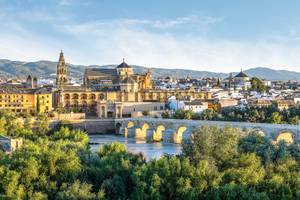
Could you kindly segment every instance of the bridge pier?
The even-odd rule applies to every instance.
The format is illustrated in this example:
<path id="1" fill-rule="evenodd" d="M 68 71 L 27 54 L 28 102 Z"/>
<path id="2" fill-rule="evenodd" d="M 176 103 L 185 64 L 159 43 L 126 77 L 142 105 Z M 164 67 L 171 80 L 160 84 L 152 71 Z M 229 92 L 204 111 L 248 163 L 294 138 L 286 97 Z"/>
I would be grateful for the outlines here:
<path id="1" fill-rule="evenodd" d="M 174 141 L 174 137 L 173 139 L 174 134 L 174 130 L 172 129 L 167 129 L 169 130 L 165 130 L 163 133 L 162 141 L 168 143 L 173 143 Z"/>
<path id="2" fill-rule="evenodd" d="M 154 140 L 153 137 L 154 139 L 155 130 L 153 129 L 147 129 L 146 132 L 146 140 L 149 141 L 154 141 Z"/>
<path id="3" fill-rule="evenodd" d="M 165 127 L 163 125 L 159 125 L 156 129 L 153 134 L 153 140 L 154 142 L 158 142 L 162 141 L 163 138 L 163 134 L 165 130 Z"/>
<path id="4" fill-rule="evenodd" d="M 137 128 L 132 127 L 130 128 L 126 128 L 127 132 L 127 137 L 134 138 L 135 136 L 135 129 Z M 126 135 L 125 136 L 126 138 Z"/>
<path id="5" fill-rule="evenodd" d="M 177 131 L 174 131 L 173 136 L 173 142 L 177 144 L 181 144 L 184 132 L 186 131 L 187 127 L 183 126 L 179 127 Z"/>

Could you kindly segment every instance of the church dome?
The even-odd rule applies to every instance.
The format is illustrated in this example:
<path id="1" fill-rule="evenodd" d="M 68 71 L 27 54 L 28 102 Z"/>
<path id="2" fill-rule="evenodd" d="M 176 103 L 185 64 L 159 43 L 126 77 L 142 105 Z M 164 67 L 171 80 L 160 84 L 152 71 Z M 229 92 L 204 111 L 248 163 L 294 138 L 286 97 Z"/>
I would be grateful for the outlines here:
<path id="1" fill-rule="evenodd" d="M 119 68 L 130 68 L 132 67 L 128 65 L 124 60 L 123 58 L 123 62 L 116 67 Z"/>
<path id="2" fill-rule="evenodd" d="M 239 73 L 234 77 L 239 78 L 247 78 L 248 76 L 248 75 L 241 71 L 240 73 Z"/>

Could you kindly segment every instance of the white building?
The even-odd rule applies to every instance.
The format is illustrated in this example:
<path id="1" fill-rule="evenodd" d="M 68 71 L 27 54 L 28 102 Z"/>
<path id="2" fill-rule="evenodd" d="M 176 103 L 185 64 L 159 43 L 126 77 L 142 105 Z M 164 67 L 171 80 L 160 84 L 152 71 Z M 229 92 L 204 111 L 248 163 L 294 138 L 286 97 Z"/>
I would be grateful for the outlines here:
<path id="1" fill-rule="evenodd" d="M 184 102 L 184 106 L 183 108 L 184 110 L 188 110 L 192 111 L 196 113 L 200 113 L 207 109 L 208 109 L 208 103 L 206 102 L 194 101 L 190 101 L 192 102 Z"/>

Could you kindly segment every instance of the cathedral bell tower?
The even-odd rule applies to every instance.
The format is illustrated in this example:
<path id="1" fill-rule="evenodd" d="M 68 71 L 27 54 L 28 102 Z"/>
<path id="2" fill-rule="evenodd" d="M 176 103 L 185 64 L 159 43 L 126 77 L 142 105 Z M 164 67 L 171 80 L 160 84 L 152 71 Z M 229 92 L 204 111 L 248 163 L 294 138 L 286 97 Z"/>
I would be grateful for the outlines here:
<path id="1" fill-rule="evenodd" d="M 59 89 L 60 88 L 64 85 L 66 85 L 68 83 L 67 74 L 67 67 L 65 61 L 63 52 L 61 51 L 59 59 L 57 66 L 56 84 L 56 85 Z"/>

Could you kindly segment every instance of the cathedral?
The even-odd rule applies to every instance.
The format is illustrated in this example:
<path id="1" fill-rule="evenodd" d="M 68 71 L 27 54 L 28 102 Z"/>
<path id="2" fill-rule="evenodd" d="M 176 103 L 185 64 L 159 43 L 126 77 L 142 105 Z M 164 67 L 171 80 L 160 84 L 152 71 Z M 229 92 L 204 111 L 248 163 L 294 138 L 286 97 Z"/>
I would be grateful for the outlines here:
<path id="1" fill-rule="evenodd" d="M 57 66 L 56 86 L 58 90 L 56 96 L 57 102 L 57 107 L 65 108 L 67 111 L 80 112 L 84 112 L 88 114 L 95 114 L 101 118 L 120 118 L 125 116 L 130 117 L 132 112 L 141 111 L 149 111 L 153 110 L 158 111 L 163 111 L 165 108 L 165 103 L 169 97 L 178 94 L 184 97 L 191 97 L 197 99 L 206 99 L 211 98 L 211 94 L 207 92 L 199 92 L 192 90 L 181 90 L 173 91 L 157 90 L 153 89 L 153 84 L 151 74 L 149 70 L 144 74 L 135 74 L 133 68 L 124 61 L 115 68 L 86 68 L 84 73 L 83 84 L 79 86 L 74 86 L 69 83 L 67 73 L 68 71 L 63 52 L 61 52 Z"/>
<path id="2" fill-rule="evenodd" d="M 136 92 L 140 90 L 145 90 L 152 89 L 151 74 L 149 70 L 146 74 L 141 75 L 137 74 L 134 74 L 132 67 L 125 63 L 123 58 L 123 62 L 115 68 L 86 68 L 84 75 L 84 87 L 97 88 L 100 90 L 117 90 L 125 92 Z"/>

